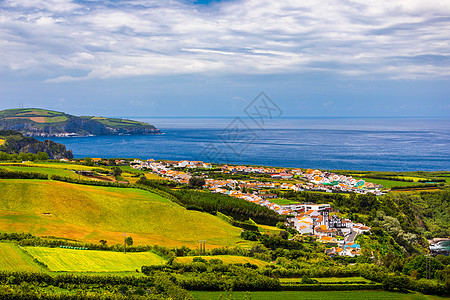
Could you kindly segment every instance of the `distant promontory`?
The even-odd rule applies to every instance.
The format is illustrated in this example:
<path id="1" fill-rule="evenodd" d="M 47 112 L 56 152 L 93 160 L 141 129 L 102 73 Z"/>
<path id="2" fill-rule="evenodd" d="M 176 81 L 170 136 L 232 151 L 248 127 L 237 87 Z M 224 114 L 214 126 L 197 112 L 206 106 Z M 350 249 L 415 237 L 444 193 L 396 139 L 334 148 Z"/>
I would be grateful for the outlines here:
<path id="1" fill-rule="evenodd" d="M 162 134 L 160 130 L 151 124 L 124 119 L 87 116 L 75 116 L 61 112 L 42 109 L 26 108 L 21 109 L 11 109 L 0 111 L 0 130 L 15 130 L 27 136 L 42 137 L 58 137 L 104 135 L 121 135 L 125 134 L 136 135 Z"/>

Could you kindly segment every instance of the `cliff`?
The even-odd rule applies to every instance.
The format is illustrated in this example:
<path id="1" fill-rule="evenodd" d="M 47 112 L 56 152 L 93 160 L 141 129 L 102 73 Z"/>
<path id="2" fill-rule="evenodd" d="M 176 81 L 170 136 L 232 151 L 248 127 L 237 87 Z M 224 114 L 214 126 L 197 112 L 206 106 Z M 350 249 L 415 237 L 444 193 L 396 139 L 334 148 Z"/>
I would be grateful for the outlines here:
<path id="1" fill-rule="evenodd" d="M 10 154 L 29 153 L 37 154 L 39 152 L 43 152 L 47 153 L 50 159 L 59 159 L 63 158 L 72 159 L 73 155 L 71 150 L 66 150 L 66 146 L 54 142 L 49 140 L 46 140 L 42 142 L 35 139 L 31 137 L 27 137 L 20 133 L 15 131 L 9 130 L 0 130 L 0 151 Z"/>
<path id="2" fill-rule="evenodd" d="M 129 120 L 114 118 L 109 118 L 89 116 L 83 116 L 79 117 L 60 112 L 41 109 L 9 109 L 0 111 L 0 130 L 15 130 L 27 136 L 56 137 L 71 136 L 108 135 L 133 134 L 139 135 L 154 134 L 161 134 L 160 130 L 151 124 Z"/>

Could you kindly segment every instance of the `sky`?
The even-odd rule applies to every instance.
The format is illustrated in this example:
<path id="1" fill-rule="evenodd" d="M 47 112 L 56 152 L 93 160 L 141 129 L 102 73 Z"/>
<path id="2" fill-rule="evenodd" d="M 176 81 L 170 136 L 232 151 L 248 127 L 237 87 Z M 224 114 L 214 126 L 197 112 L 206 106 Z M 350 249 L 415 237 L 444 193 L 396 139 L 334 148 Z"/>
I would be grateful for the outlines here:
<path id="1" fill-rule="evenodd" d="M 261 0 L 196 1 L 178 0 L 113 0 L 105 1 L 81 0 L 0 0 L 0 108 L 34 107 L 50 109 L 78 115 L 142 117 L 191 117 L 244 116 L 244 109 L 263 91 L 282 111 L 283 116 L 314 117 L 450 117 L 450 1 L 436 0 L 281 0 L 277 1 Z"/>

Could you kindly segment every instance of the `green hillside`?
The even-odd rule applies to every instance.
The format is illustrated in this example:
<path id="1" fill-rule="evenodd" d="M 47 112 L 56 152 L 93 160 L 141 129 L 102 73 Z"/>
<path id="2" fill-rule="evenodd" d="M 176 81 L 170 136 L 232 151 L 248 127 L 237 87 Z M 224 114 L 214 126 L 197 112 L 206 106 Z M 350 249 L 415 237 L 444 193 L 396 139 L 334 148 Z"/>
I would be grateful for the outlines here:
<path id="1" fill-rule="evenodd" d="M 161 132 L 153 125 L 147 123 L 124 119 L 89 116 L 75 116 L 61 112 L 42 109 L 30 108 L 26 109 L 11 109 L 0 111 L 0 130 L 15 130 L 29 136 L 57 136 L 78 135 L 82 136 L 89 135 L 103 135 L 126 134 L 156 134 Z"/>
<path id="2" fill-rule="evenodd" d="M 199 240 L 207 240 L 207 247 L 232 246 L 240 241 L 240 229 L 232 226 L 220 219 L 212 215 L 195 211 L 190 211 L 164 198 L 144 190 L 79 185 L 53 181 L 31 180 L 0 180 L 0 189 L 2 193 L 0 200 L 0 231 L 7 232 L 26 232 L 41 236 L 55 236 L 96 243 L 102 239 L 107 240 L 108 244 L 112 245 L 123 242 L 123 232 L 132 236 L 136 245 L 147 244 L 157 244 L 172 247 L 184 245 L 191 247 L 196 247 Z"/>

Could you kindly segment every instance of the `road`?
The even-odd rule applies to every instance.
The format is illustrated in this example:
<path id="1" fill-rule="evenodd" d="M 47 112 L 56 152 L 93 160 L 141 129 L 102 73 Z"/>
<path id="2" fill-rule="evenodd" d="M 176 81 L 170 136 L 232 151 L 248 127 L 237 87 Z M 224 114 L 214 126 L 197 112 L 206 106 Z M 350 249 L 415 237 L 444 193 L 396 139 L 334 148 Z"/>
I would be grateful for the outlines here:
<path id="1" fill-rule="evenodd" d="M 350 235 L 347 236 L 345 240 L 346 243 L 353 243 L 355 238 L 356 238 L 357 234 L 355 231 L 351 230 L 351 231 Z"/>

